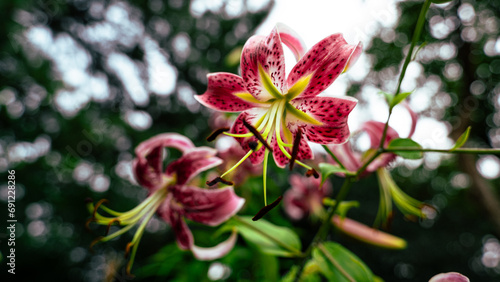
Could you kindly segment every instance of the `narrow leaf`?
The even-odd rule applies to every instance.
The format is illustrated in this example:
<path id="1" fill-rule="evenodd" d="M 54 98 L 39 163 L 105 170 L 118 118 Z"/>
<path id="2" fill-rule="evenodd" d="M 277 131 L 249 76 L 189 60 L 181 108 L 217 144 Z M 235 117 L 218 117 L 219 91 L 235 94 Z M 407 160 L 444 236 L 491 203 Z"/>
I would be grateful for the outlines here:
<path id="1" fill-rule="evenodd" d="M 297 234 L 292 230 L 288 228 L 275 225 L 263 219 L 256 221 L 252 221 L 252 217 L 248 216 L 241 216 L 229 220 L 218 232 L 224 232 L 235 228 L 242 237 L 249 243 L 253 245 L 265 254 L 284 257 L 294 257 L 302 255 L 301 251 L 301 243 Z"/>
<path id="2" fill-rule="evenodd" d="M 410 139 L 406 138 L 397 138 L 399 139 L 395 139 L 390 142 L 387 148 L 396 154 L 406 159 L 419 159 L 423 157 L 423 153 L 421 152 L 422 148 L 418 143 Z M 396 150 L 400 147 L 401 151 Z"/>
<path id="3" fill-rule="evenodd" d="M 312 258 L 318 265 L 322 274 L 326 277 L 328 281 L 337 281 L 342 282 L 346 281 L 350 282 L 355 281 L 374 281 L 374 276 L 370 269 L 365 265 L 363 261 L 354 254 L 339 244 L 332 242 L 328 242 L 318 245 L 313 251 Z"/>
<path id="4" fill-rule="evenodd" d="M 379 94 L 383 95 L 388 105 L 391 106 L 393 102 L 394 96 L 391 94 L 386 92 L 380 91 Z"/>
<path id="5" fill-rule="evenodd" d="M 394 97 L 390 105 L 391 108 L 395 107 L 397 105 L 409 96 L 412 92 L 403 92 L 405 93 L 400 93 Z"/>
<path id="6" fill-rule="evenodd" d="M 456 149 L 460 148 L 465 144 L 469 137 L 471 129 L 471 126 L 469 126 L 463 134 L 457 139 L 456 144 L 449 150 L 452 151 Z"/>

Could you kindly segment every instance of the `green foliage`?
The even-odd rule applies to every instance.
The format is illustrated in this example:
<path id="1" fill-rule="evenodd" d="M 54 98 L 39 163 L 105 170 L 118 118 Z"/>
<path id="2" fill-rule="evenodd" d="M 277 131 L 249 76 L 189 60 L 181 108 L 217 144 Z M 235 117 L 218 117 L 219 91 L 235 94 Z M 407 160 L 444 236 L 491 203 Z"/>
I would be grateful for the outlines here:
<path id="1" fill-rule="evenodd" d="M 331 242 L 327 242 L 320 245 L 313 250 L 312 259 L 318 266 L 321 273 L 330 281 L 374 281 L 374 275 L 361 259 L 338 243 Z"/>
<path id="2" fill-rule="evenodd" d="M 275 256 L 292 257 L 301 256 L 301 243 L 299 238 L 295 232 L 289 228 L 278 226 L 271 223 L 264 219 L 261 219 L 257 221 L 252 221 L 251 217 L 247 216 L 240 216 L 232 219 L 223 226 L 221 232 L 234 229 L 250 244 L 261 251 L 262 253 Z"/>

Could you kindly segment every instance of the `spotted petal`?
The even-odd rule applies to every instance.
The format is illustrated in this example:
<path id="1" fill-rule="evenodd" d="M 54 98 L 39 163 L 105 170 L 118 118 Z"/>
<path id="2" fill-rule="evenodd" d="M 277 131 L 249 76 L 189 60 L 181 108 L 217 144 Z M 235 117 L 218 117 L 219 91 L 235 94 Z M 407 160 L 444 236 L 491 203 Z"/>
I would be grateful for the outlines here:
<path id="1" fill-rule="evenodd" d="M 151 138 L 139 144 L 135 150 L 136 156 L 133 165 L 133 170 L 137 181 L 144 187 L 154 190 L 162 186 L 164 179 L 162 175 L 163 149 L 165 147 L 169 147 L 178 149 L 183 153 L 195 147 L 191 140 L 179 134 L 173 133 L 167 133 L 165 134 L 161 134 Z"/>
<path id="2" fill-rule="evenodd" d="M 194 245 L 194 241 L 192 233 L 186 223 L 182 217 L 182 214 L 178 212 L 173 210 L 169 207 L 171 201 L 166 201 L 158 210 L 158 212 L 162 218 L 170 224 L 176 236 L 176 240 L 178 245 L 180 249 L 186 250 L 190 249 Z"/>
<path id="3" fill-rule="evenodd" d="M 268 37 L 259 36 L 253 36 L 247 41 L 242 51 L 241 64 L 241 73 L 247 89 L 255 98 L 261 101 L 267 101 L 271 99 L 280 97 L 286 89 L 284 54 L 281 40 L 276 26 Z"/>
<path id="4" fill-rule="evenodd" d="M 263 113 L 257 109 L 250 111 L 245 111 L 239 114 L 230 130 L 231 133 L 240 134 L 244 134 L 250 131 L 243 125 L 243 120 L 247 121 L 249 124 L 253 124 L 258 118 L 262 116 Z M 249 137 L 244 138 L 240 137 L 234 138 L 240 145 L 245 152 L 252 150 L 249 145 L 250 143 L 254 142 L 258 142 L 257 138 L 253 136 Z M 252 164 L 259 164 L 263 162 L 264 157 L 265 147 L 261 146 L 259 150 L 253 152 L 249 157 Z"/>
<path id="5" fill-rule="evenodd" d="M 201 172 L 220 165 L 223 161 L 219 158 L 215 156 L 217 152 L 216 150 L 211 148 L 205 147 L 198 147 L 187 151 L 185 155 L 175 161 L 171 162 L 166 169 L 166 174 L 170 176 L 176 174 L 177 184 L 182 185 L 188 182 L 195 176 Z"/>
<path id="6" fill-rule="evenodd" d="M 273 136 L 272 140 L 270 145 L 273 147 L 273 157 L 275 162 L 278 167 L 283 168 L 288 164 L 290 160 L 280 149 L 277 142 L 275 137 Z M 304 139 L 302 135 L 299 145 L 296 157 L 296 160 L 313 159 L 313 153 L 305 138 Z M 292 147 L 286 147 L 285 149 L 291 156 L 292 152 Z M 293 136 L 294 141 L 297 137 L 296 133 Z M 293 140 L 287 141 L 293 144 Z M 282 141 L 283 139 L 283 133 L 282 135 Z"/>
<path id="7" fill-rule="evenodd" d="M 207 76 L 208 80 L 208 86 L 207 91 L 203 94 L 194 96 L 197 101 L 207 107 L 218 111 L 229 112 L 239 112 L 256 106 L 259 101 L 249 94 L 245 87 L 243 79 L 236 75 L 228 73 L 212 73 Z M 241 98 L 249 97 L 246 100 Z"/>
<path id="8" fill-rule="evenodd" d="M 296 83 L 307 79 L 308 83 L 304 90 L 300 93 L 295 94 L 301 97 L 309 97 L 318 95 L 328 87 L 350 64 L 356 60 L 360 53 L 360 47 L 348 44 L 341 34 L 334 34 L 324 39 L 312 47 L 301 59 L 294 67 L 287 79 L 287 84 L 291 89 Z"/>
<path id="9" fill-rule="evenodd" d="M 349 114 L 357 103 L 356 99 L 349 97 L 338 98 L 336 97 L 311 97 L 307 98 L 297 98 L 289 102 L 292 106 L 310 116 L 323 124 L 317 125 L 306 122 L 302 119 L 298 119 L 293 115 L 287 115 L 287 126 L 292 129 L 297 126 L 303 127 L 304 133 L 309 141 L 321 144 L 341 144 L 347 141 L 349 134 L 349 129 L 347 123 L 347 119 Z"/>
<path id="10" fill-rule="evenodd" d="M 214 226 L 218 225 L 227 220 L 241 209 L 245 201 L 244 199 L 237 196 L 234 192 L 233 187 L 228 187 L 221 189 L 202 189 L 194 186 L 176 185 L 171 188 L 173 195 L 173 199 L 182 206 L 184 216 L 189 219 L 206 225 Z"/>

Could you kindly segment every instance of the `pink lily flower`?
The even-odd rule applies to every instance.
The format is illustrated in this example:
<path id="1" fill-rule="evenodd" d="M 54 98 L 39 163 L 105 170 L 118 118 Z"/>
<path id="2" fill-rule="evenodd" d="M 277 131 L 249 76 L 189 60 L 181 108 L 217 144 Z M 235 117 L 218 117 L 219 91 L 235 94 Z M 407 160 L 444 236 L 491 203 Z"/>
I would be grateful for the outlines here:
<path id="1" fill-rule="evenodd" d="M 468 282 L 470 281 L 469 278 L 457 272 L 449 272 L 447 273 L 441 273 L 434 276 L 428 281 L 430 282 Z"/>
<path id="2" fill-rule="evenodd" d="M 368 133 L 370 141 L 370 151 L 366 154 L 354 151 L 350 143 L 349 142 L 339 145 L 328 145 L 328 147 L 344 166 L 348 171 L 356 171 L 362 167 L 364 161 L 368 160 L 373 155 L 380 144 L 384 129 L 385 123 L 374 121 L 368 121 L 364 123 L 359 131 Z M 362 175 L 365 176 L 377 170 L 386 166 L 396 158 L 396 155 L 391 153 L 384 153 L 370 163 Z M 418 118 L 417 114 L 410 109 L 408 105 L 405 102 L 404 105 L 410 114 L 412 121 L 410 131 L 407 138 L 411 138 L 415 130 Z M 386 146 L 393 140 L 399 138 L 399 134 L 396 130 L 389 126 L 387 132 L 384 142 L 384 146 Z M 330 162 L 335 162 L 332 159 Z"/>
<path id="3" fill-rule="evenodd" d="M 131 252 L 130 260 L 127 266 L 127 273 L 130 271 L 140 239 L 149 220 L 156 213 L 171 226 L 176 235 L 177 243 L 180 248 L 186 250 L 191 250 L 196 258 L 202 260 L 212 260 L 223 256 L 231 250 L 236 241 L 236 233 L 234 233 L 225 241 L 212 248 L 203 248 L 195 245 L 192 233 L 186 223 L 184 218 L 211 226 L 216 226 L 227 220 L 241 209 L 245 200 L 235 194 L 232 186 L 221 189 L 203 189 L 189 184 L 194 177 L 201 172 L 220 165 L 223 161 L 216 156 L 216 150 L 208 147 L 197 147 L 187 138 L 181 135 L 173 133 L 166 133 L 154 137 L 140 144 L 135 150 L 136 156 L 133 165 L 136 178 L 139 184 L 149 190 L 149 196 L 140 204 L 136 208 L 124 213 L 114 211 L 102 205 L 102 200 L 94 206 L 90 203 L 89 210 L 94 214 L 90 220 L 109 227 L 114 224 L 127 226 L 105 237 L 98 238 L 93 244 L 110 240 L 126 232 L 136 224 L 140 224 L 132 240 L 127 246 L 127 253 Z M 183 154 L 180 158 L 169 163 L 164 170 L 163 163 L 165 158 L 164 147 L 178 149 Z M 103 216 L 96 211 L 100 208 L 113 217 Z"/>
<path id="4" fill-rule="evenodd" d="M 321 187 L 321 179 L 311 178 L 294 174 L 289 177 L 291 188 L 285 192 L 283 202 L 285 211 L 289 217 L 295 220 L 299 220 L 311 214 L 316 216 L 319 218 L 323 215 L 324 211 L 323 206 L 323 198 L 329 195 L 332 191 L 330 182 L 326 181 Z"/>
<path id="5" fill-rule="evenodd" d="M 310 169 L 312 168 L 299 161 L 314 158 L 307 141 L 323 144 L 340 144 L 346 142 L 349 136 L 347 120 L 349 114 L 357 103 L 357 99 L 345 97 L 318 96 L 343 72 L 356 61 L 361 52 L 361 45 L 349 45 L 340 34 L 333 34 L 320 41 L 306 53 L 304 44 L 295 32 L 279 23 L 268 36 L 253 36 L 246 43 L 242 50 L 241 63 L 241 76 L 228 73 L 213 73 L 208 75 L 208 90 L 203 94 L 194 97 L 202 104 L 214 110 L 225 112 L 241 112 L 229 131 L 223 134 L 235 137 L 247 154 L 242 159 L 249 158 L 254 165 L 264 162 L 264 170 L 266 170 L 268 156 L 271 151 L 275 162 L 279 167 L 283 167 L 291 161 Z M 289 76 L 285 78 L 285 63 L 282 43 L 290 48 L 298 62 L 293 68 Z"/>

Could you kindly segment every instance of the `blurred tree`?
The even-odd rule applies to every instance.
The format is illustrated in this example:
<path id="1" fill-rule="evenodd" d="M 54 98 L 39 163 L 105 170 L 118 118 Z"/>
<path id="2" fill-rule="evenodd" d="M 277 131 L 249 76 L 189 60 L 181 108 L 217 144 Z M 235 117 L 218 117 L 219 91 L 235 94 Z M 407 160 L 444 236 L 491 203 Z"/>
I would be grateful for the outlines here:
<path id="1" fill-rule="evenodd" d="M 500 234 L 500 206 L 497 191 L 500 186 L 500 159 L 495 156 L 454 155 L 437 158 L 435 154 L 428 154 L 418 168 L 409 162 L 393 170 L 397 181 L 418 199 L 426 199 L 440 210 L 437 219 L 420 221 L 420 226 L 428 230 L 422 230 L 411 224 L 394 222 L 394 232 L 408 240 L 410 246 L 405 251 L 394 253 L 375 252 L 354 244 L 348 244 L 379 275 L 389 281 L 425 281 L 438 272 L 458 271 L 468 276 L 473 281 L 486 281 L 498 279 L 500 272 L 499 261 L 491 258 L 494 252 L 486 246 L 499 246 L 497 238 Z M 423 118 L 431 118 L 443 122 L 446 132 L 437 132 L 429 127 L 426 131 L 456 140 L 469 126 L 473 126 L 467 147 L 500 148 L 500 75 L 500 51 L 499 47 L 500 2 L 465 0 L 431 6 L 420 42 L 421 46 L 415 55 L 402 86 L 402 92 L 414 91 L 408 99 L 411 107 Z M 403 1 L 398 3 L 400 17 L 395 27 L 381 28 L 365 50 L 372 64 L 371 70 L 364 81 L 352 85 L 349 91 L 362 100 L 374 94 L 367 90 L 375 87 L 389 93 L 395 93 L 400 69 L 412 38 L 422 1 Z M 433 136 L 421 143 L 428 147 L 433 146 Z M 350 195 L 355 199 L 364 195 Z M 362 216 L 370 218 L 366 211 Z"/>

